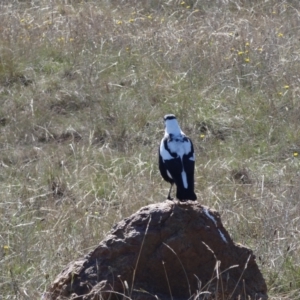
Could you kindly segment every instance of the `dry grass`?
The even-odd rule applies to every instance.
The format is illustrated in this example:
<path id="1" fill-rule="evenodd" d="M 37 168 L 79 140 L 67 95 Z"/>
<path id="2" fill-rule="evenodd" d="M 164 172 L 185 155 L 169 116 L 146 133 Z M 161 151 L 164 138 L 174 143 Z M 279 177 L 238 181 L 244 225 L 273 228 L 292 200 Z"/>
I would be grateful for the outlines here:
<path id="1" fill-rule="evenodd" d="M 42 1 L 2 1 L 0 5 L 0 210 L 1 214 L 0 225 L 0 281 L 1 299 L 38 299 L 49 284 L 67 263 L 94 248 L 114 223 L 147 204 L 165 200 L 169 186 L 160 178 L 157 165 L 157 146 L 163 134 L 162 116 L 166 113 L 176 113 L 184 130 L 193 139 L 197 155 L 196 186 L 199 201 L 220 211 L 224 225 L 235 240 L 251 247 L 257 255 L 259 265 L 268 283 L 270 299 L 299 299 L 300 295 L 300 207 L 299 196 L 300 106 L 299 102 L 300 44 L 299 40 L 300 12 L 299 1 L 254 1 L 193 1 Z"/>

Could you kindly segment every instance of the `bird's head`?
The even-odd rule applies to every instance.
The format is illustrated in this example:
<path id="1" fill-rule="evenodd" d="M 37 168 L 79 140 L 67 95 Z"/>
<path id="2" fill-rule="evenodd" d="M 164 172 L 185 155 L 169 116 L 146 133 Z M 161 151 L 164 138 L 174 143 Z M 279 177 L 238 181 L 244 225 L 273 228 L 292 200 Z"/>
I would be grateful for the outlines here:
<path id="1" fill-rule="evenodd" d="M 182 133 L 180 127 L 176 118 L 174 114 L 168 114 L 164 116 L 165 132 L 168 134 L 173 134 L 175 135 L 180 134 Z"/>

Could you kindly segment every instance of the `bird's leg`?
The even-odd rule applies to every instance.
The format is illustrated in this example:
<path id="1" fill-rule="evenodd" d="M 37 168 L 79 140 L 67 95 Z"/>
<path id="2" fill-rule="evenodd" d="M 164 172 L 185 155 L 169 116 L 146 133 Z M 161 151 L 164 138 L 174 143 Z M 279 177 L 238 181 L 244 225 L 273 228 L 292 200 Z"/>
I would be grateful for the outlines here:
<path id="1" fill-rule="evenodd" d="M 170 187 L 170 188 L 167 199 L 169 200 L 173 200 L 174 199 L 170 197 L 172 196 L 170 196 L 173 185 L 173 182 Z"/>

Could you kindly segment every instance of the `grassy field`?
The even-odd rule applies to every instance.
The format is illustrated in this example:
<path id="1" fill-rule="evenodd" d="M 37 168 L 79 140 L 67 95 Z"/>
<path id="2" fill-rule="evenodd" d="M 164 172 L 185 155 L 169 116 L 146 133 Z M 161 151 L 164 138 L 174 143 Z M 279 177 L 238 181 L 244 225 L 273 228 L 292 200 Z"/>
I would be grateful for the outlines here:
<path id="1" fill-rule="evenodd" d="M 298 0 L 246 0 L 120 1 L 23 0 L 19 1 L 1 1 L 0 8 L 0 288 L 0 299 L 38 299 L 66 264 L 93 249 L 115 223 L 145 205 L 165 200 L 169 186 L 160 176 L 157 163 L 157 148 L 164 131 L 162 119 L 167 112 L 176 114 L 184 132 L 192 138 L 196 153 L 196 191 L 199 202 L 219 211 L 225 226 L 235 241 L 252 248 L 268 285 L 270 299 L 300 299 L 300 101 L 300 30 L 300 4 Z"/>

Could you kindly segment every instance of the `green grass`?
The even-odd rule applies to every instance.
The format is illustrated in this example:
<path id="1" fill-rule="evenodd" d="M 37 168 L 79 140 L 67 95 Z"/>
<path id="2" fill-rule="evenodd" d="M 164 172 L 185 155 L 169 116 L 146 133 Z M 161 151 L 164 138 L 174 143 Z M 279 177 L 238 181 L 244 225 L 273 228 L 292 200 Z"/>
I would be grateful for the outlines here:
<path id="1" fill-rule="evenodd" d="M 162 116 L 167 113 L 176 113 L 184 132 L 193 139 L 196 153 L 196 191 L 200 202 L 220 211 L 224 225 L 228 229 L 234 240 L 252 248 L 268 285 L 270 299 L 299 299 L 299 212 L 299 156 L 293 156 L 300 151 L 299 102 L 299 1 L 257 1 L 221 2 L 217 5 L 212 1 L 131 1 L 122 4 L 118 1 L 103 2 L 85 1 L 38 1 L 2 2 L 0 24 L 0 249 L 0 290 L 3 299 L 38 299 L 66 264 L 94 248 L 116 222 L 133 213 L 142 206 L 165 200 L 169 186 L 161 179 L 157 164 L 157 148 L 163 133 Z M 235 174 L 240 171 L 249 178 L 245 184 Z"/>

